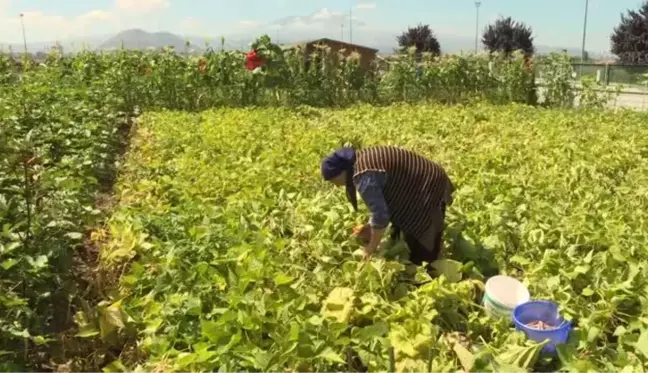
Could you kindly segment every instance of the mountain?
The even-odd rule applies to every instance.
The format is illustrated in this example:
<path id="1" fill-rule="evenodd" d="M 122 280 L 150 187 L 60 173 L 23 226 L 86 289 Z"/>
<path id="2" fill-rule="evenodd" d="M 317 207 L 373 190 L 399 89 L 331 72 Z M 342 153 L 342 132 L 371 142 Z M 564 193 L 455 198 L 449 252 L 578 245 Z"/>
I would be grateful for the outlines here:
<path id="1" fill-rule="evenodd" d="M 201 49 L 189 42 L 190 46 L 187 46 L 187 40 L 177 35 L 167 32 L 160 32 L 150 33 L 140 29 L 132 29 L 120 32 L 99 45 L 98 49 L 106 50 L 123 48 L 130 49 L 140 49 L 172 47 L 177 51 L 185 51 L 187 47 L 193 51 Z"/>
<path id="2" fill-rule="evenodd" d="M 103 35 L 105 36 L 96 36 L 81 38 L 75 38 L 58 41 L 46 41 L 28 42 L 27 48 L 29 53 L 45 52 L 49 50 L 57 44 L 61 45 L 65 53 L 70 52 L 77 52 L 86 49 L 95 49 L 110 36 Z M 10 49 L 13 51 L 22 53 L 24 49 L 24 45 L 21 43 L 0 43 L 0 50 L 6 51 Z"/>
<path id="3" fill-rule="evenodd" d="M 269 28 L 253 30 L 225 35 L 223 45 L 220 36 L 210 38 L 199 36 L 190 36 L 184 37 L 168 32 L 149 32 L 139 29 L 125 30 L 113 36 L 97 36 L 64 40 L 59 42 L 65 52 L 77 52 L 83 49 L 100 50 L 108 50 L 121 48 L 122 44 L 129 49 L 135 49 L 158 48 L 171 46 L 178 52 L 186 52 L 186 42 L 190 43 L 188 52 L 199 52 L 209 47 L 215 50 L 247 50 L 252 42 L 259 36 L 266 33 L 276 42 L 287 44 L 326 37 L 348 42 L 348 32 L 341 35 L 339 27 L 321 27 L 310 28 L 311 23 L 320 22 L 324 16 L 342 18 L 340 14 L 320 12 L 319 14 L 301 17 L 289 17 L 273 22 L 287 24 L 298 22 L 302 25 L 307 24 L 306 28 L 273 30 Z M 399 32 L 392 30 L 367 29 L 358 24 L 354 33 L 353 43 L 378 49 L 381 55 L 392 55 L 397 47 L 396 37 Z M 437 34 L 443 54 L 454 54 L 474 51 L 474 38 L 462 36 L 443 34 Z M 536 45 L 536 54 L 544 54 L 566 50 L 568 54 L 576 57 L 580 56 L 580 48 L 561 47 Z M 46 51 L 54 46 L 56 42 L 32 42 L 28 44 L 28 51 L 34 53 Z M 6 44 L 0 43 L 0 51 L 6 51 L 10 48 L 16 52 L 22 52 L 24 45 L 17 43 Z M 591 58 L 598 58 L 603 54 L 594 52 L 589 52 Z"/>

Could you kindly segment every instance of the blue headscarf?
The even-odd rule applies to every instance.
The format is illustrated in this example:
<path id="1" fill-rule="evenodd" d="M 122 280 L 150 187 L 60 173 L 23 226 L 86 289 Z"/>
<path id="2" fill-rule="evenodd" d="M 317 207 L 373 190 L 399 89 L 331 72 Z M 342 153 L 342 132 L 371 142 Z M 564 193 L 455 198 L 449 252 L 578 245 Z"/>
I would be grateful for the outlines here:
<path id="1" fill-rule="evenodd" d="M 355 163 L 356 157 L 355 149 L 348 147 L 339 149 L 324 159 L 321 164 L 322 177 L 328 181 L 346 171 L 347 171 L 345 181 L 347 198 L 357 212 L 357 199 L 356 190 L 352 180 L 353 174 L 353 168 Z"/>

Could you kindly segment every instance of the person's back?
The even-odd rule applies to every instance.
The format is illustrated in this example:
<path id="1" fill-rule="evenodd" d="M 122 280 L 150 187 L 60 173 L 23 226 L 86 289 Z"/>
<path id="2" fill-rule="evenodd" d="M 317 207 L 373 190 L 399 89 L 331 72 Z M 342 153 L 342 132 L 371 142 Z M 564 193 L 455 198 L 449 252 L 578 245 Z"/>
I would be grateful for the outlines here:
<path id="1" fill-rule="evenodd" d="M 411 151 L 393 146 L 377 146 L 358 150 L 347 148 L 339 149 L 324 159 L 321 165 L 322 175 L 324 179 L 338 186 L 344 186 L 349 200 L 357 211 L 357 202 L 356 191 L 360 194 L 371 212 L 369 241 L 365 247 L 365 253 L 369 256 L 376 250 L 386 228 L 389 223 L 403 232 L 410 251 L 410 260 L 416 264 L 437 260 L 441 252 L 446 206 L 451 204 L 453 187 L 447 174 L 441 165 Z"/>
<path id="2" fill-rule="evenodd" d="M 393 224 L 397 226 L 404 231 L 414 235 L 420 235 L 431 224 L 429 212 L 443 203 L 450 204 L 449 197 L 451 193 L 451 183 L 445 171 L 441 165 L 411 151 L 401 148 L 390 146 L 377 146 L 358 150 L 354 170 L 354 179 L 367 172 L 382 172 L 386 174 L 386 180 L 384 188 L 384 196 L 389 208 Z"/>

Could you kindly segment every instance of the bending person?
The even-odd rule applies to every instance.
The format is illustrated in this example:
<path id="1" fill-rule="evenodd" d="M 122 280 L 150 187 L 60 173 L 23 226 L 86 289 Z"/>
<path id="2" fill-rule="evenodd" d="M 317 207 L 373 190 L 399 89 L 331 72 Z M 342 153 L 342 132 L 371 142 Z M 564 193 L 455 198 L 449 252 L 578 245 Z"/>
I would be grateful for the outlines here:
<path id="1" fill-rule="evenodd" d="M 357 190 L 367 205 L 371 213 L 370 223 L 371 233 L 369 241 L 365 248 L 365 254 L 370 257 L 378 248 L 386 228 L 390 222 L 405 234 L 405 239 L 410 252 L 410 261 L 418 266 L 424 262 L 431 263 L 440 258 L 442 245 L 446 207 L 452 204 L 453 185 L 442 166 L 415 153 L 401 148 L 389 146 L 379 146 L 357 150 L 350 148 L 341 148 L 324 159 L 321 165 L 321 171 L 324 179 L 338 186 L 346 186 L 347 198 L 357 212 Z"/>

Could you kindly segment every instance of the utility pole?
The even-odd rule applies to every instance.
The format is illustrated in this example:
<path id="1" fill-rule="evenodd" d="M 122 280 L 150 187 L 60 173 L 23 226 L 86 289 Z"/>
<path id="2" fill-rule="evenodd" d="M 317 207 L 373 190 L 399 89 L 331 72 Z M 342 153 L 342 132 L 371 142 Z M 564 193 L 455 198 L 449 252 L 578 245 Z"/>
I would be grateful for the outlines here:
<path id="1" fill-rule="evenodd" d="M 349 13 L 349 43 L 352 43 L 353 41 L 352 36 L 352 25 L 353 19 L 352 12 L 353 6 L 351 6 Z"/>
<path id="2" fill-rule="evenodd" d="M 343 23 L 339 26 L 341 26 L 341 37 L 340 41 L 342 41 L 343 43 L 344 39 L 344 23 Z"/>
<path id="3" fill-rule="evenodd" d="M 588 18 L 588 6 L 589 0 L 585 0 L 585 10 L 583 28 L 582 42 L 581 53 L 581 67 L 582 69 L 582 65 L 585 61 L 586 57 L 586 52 L 585 48 L 586 42 L 587 22 Z"/>
<path id="4" fill-rule="evenodd" d="M 28 53 L 26 36 L 24 22 L 24 15 L 22 12 L 20 15 L 22 30 L 24 46 L 24 51 L 25 55 Z"/>
<path id="5" fill-rule="evenodd" d="M 481 5 L 481 1 L 479 0 L 475 0 L 476 15 L 475 32 L 475 54 L 479 53 L 478 52 L 479 38 L 479 9 Z"/>

